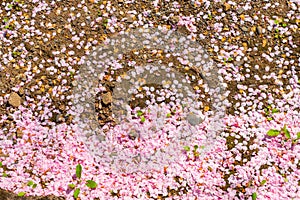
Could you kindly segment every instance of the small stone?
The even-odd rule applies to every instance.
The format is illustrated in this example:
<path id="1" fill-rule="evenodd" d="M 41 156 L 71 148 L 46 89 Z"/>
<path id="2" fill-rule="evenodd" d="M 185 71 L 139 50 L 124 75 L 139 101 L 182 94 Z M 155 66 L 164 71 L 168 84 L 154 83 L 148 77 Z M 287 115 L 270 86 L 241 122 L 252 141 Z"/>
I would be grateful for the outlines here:
<path id="1" fill-rule="evenodd" d="M 279 75 L 282 75 L 284 71 L 282 69 L 280 70 L 279 71 Z"/>
<path id="2" fill-rule="evenodd" d="M 17 128 L 16 135 L 17 133 L 17 138 L 22 138 L 23 137 L 23 133 L 22 130 L 18 129 Z"/>
<path id="3" fill-rule="evenodd" d="M 201 119 L 201 118 L 196 116 L 195 114 L 191 113 L 190 112 L 187 116 L 187 121 L 193 126 L 200 124 L 202 121 L 203 123 L 203 119 Z"/>
<path id="4" fill-rule="evenodd" d="M 78 85 L 77 81 L 72 81 L 71 85 L 72 83 L 72 86 L 76 87 Z"/>
<path id="5" fill-rule="evenodd" d="M 170 22 L 171 20 L 172 24 L 177 24 L 179 22 L 180 18 L 179 16 L 173 16 L 171 17 L 170 18 Z"/>
<path id="6" fill-rule="evenodd" d="M 243 14 L 241 15 L 240 16 L 241 20 L 243 20 L 244 22 L 245 18 L 245 15 Z"/>
<path id="7" fill-rule="evenodd" d="M 131 130 L 128 136 L 130 136 L 128 137 L 132 140 L 136 139 L 139 135 L 138 134 L 135 130 Z"/>
<path id="8" fill-rule="evenodd" d="M 244 26 L 241 27 L 242 31 L 247 32 L 248 30 L 248 28 Z"/>
<path id="9" fill-rule="evenodd" d="M 265 38 L 262 42 L 262 47 L 265 47 L 267 44 L 267 40 Z"/>
<path id="10" fill-rule="evenodd" d="M 8 155 L 4 154 L 1 148 L 0 149 L 0 157 L 10 157 Z"/>
<path id="11" fill-rule="evenodd" d="M 225 11 L 228 11 L 231 7 L 231 5 L 227 3 L 225 3 L 223 4 Z"/>
<path id="12" fill-rule="evenodd" d="M 243 13 L 244 9 L 242 7 L 237 9 L 237 13 L 239 14 Z"/>
<path id="13" fill-rule="evenodd" d="M 109 92 L 107 93 L 106 93 L 102 95 L 102 99 L 104 104 L 108 104 L 112 102 L 112 96 L 110 92 Z"/>
<path id="14" fill-rule="evenodd" d="M 263 29 L 262 28 L 261 26 L 258 26 L 256 30 L 259 35 L 262 34 Z"/>
<path id="15" fill-rule="evenodd" d="M 41 95 L 42 93 L 42 91 L 41 90 L 37 90 L 36 93 L 37 95 Z"/>
<path id="16" fill-rule="evenodd" d="M 62 114 L 60 114 L 56 116 L 56 122 L 58 123 L 66 121 L 65 120 Z"/>
<path id="17" fill-rule="evenodd" d="M 9 97 L 9 104 L 13 106 L 13 107 L 17 107 L 21 105 L 21 98 L 17 93 L 13 92 L 12 92 Z"/>
<path id="18" fill-rule="evenodd" d="M 126 16 L 127 22 L 132 23 L 134 22 L 136 18 L 135 15 L 131 14 L 127 14 Z"/>
<path id="19" fill-rule="evenodd" d="M 19 94 L 22 95 L 25 93 L 24 88 L 20 88 L 19 90 Z"/>
<path id="20" fill-rule="evenodd" d="M 248 47 L 247 43 L 245 42 L 242 43 L 242 44 L 244 48 L 245 51 L 247 51 Z"/>
<path id="21" fill-rule="evenodd" d="M 65 107 L 66 108 L 64 104 L 62 104 L 59 106 L 59 110 L 64 111 L 65 111 Z"/>

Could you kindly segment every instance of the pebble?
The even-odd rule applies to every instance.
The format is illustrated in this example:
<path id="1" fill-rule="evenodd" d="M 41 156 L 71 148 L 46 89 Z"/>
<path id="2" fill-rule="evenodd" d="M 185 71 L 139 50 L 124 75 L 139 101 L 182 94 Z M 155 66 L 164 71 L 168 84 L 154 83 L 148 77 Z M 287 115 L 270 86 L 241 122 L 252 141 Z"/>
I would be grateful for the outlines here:
<path id="1" fill-rule="evenodd" d="M 202 118 L 196 116 L 195 114 L 191 113 L 190 112 L 187 116 L 187 121 L 193 126 L 200 124 L 203 120 L 204 119 L 200 119 Z"/>
<path id="2" fill-rule="evenodd" d="M 241 27 L 242 31 L 247 32 L 248 30 L 248 28 L 244 26 Z"/>
<path id="3" fill-rule="evenodd" d="M 112 96 L 110 92 L 109 92 L 107 93 L 106 93 L 102 95 L 102 99 L 104 104 L 108 104 L 112 102 Z"/>
<path id="4" fill-rule="evenodd" d="M 19 94 L 22 95 L 25 93 L 24 88 L 20 88 L 19 90 Z"/>
<path id="5" fill-rule="evenodd" d="M 261 26 L 258 26 L 256 29 L 256 30 L 259 35 L 262 34 L 262 30 L 263 30 Z"/>
<path id="6" fill-rule="evenodd" d="M 23 133 L 22 130 L 18 129 L 17 128 L 16 135 L 17 133 L 17 138 L 22 138 L 23 137 Z"/>
<path id="7" fill-rule="evenodd" d="M 12 92 L 9 97 L 9 104 L 13 106 L 13 107 L 17 107 L 21 105 L 21 98 L 17 93 L 13 92 Z"/>
<path id="8" fill-rule="evenodd" d="M 132 130 L 131 130 L 129 134 L 129 138 L 132 140 L 133 140 L 139 136 L 140 135 L 136 132 L 138 131 Z"/>
<path id="9" fill-rule="evenodd" d="M 225 11 L 228 11 L 231 7 L 231 5 L 227 3 L 224 3 L 223 5 L 225 9 Z"/>
<path id="10" fill-rule="evenodd" d="M 72 81 L 71 85 L 72 83 L 72 86 L 76 87 L 78 85 L 77 81 Z"/>
<path id="11" fill-rule="evenodd" d="M 8 155 L 4 154 L 1 148 L 0 149 L 0 157 L 10 157 Z"/>
<path id="12" fill-rule="evenodd" d="M 245 51 L 247 51 L 248 47 L 247 43 L 245 42 L 242 43 L 242 44 L 244 48 Z"/>
<path id="13" fill-rule="evenodd" d="M 127 22 L 132 23 L 134 22 L 136 18 L 135 15 L 131 14 L 127 14 L 126 16 Z"/>
<path id="14" fill-rule="evenodd" d="M 243 13 L 244 9 L 242 8 L 238 8 L 237 11 L 238 15 L 239 14 Z"/>

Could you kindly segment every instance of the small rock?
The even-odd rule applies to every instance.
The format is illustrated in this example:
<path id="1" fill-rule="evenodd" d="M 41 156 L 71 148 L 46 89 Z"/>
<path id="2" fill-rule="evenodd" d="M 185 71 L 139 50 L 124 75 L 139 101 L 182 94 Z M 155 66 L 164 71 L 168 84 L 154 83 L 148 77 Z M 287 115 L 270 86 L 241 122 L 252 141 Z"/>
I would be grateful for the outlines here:
<path id="1" fill-rule="evenodd" d="M 65 111 L 65 106 L 66 105 L 62 104 L 59 106 L 59 110 L 64 111 Z"/>
<path id="2" fill-rule="evenodd" d="M 138 134 L 135 130 L 131 130 L 128 136 L 130 136 L 128 137 L 132 140 L 136 139 L 139 135 Z"/>
<path id="3" fill-rule="evenodd" d="M 23 137 L 23 133 L 22 130 L 18 129 L 17 128 L 16 135 L 17 133 L 17 138 L 22 138 Z"/>
<path id="4" fill-rule="evenodd" d="M 248 30 L 248 28 L 244 26 L 241 27 L 242 31 L 247 32 Z"/>
<path id="5" fill-rule="evenodd" d="M 242 44 L 245 50 L 245 52 L 248 48 L 248 44 L 245 42 L 242 43 Z"/>
<path id="6" fill-rule="evenodd" d="M 203 123 L 203 119 L 199 117 L 198 117 L 194 114 L 193 113 L 189 113 L 187 116 L 187 121 L 193 126 L 200 124 L 202 121 Z"/>
<path id="7" fill-rule="evenodd" d="M 170 20 L 172 23 L 173 24 L 177 24 L 179 22 L 180 18 L 179 16 L 172 16 L 171 15 Z"/>
<path id="8" fill-rule="evenodd" d="M 73 80 L 75 81 L 72 81 L 71 85 L 72 83 L 72 86 L 76 87 L 78 85 L 77 81 Z"/>
<path id="9" fill-rule="evenodd" d="M 25 93 L 24 88 L 20 88 L 19 90 L 19 94 L 22 95 Z"/>
<path id="10" fill-rule="evenodd" d="M 110 92 L 108 92 L 102 95 L 102 99 L 104 104 L 108 104 L 112 102 L 112 96 Z"/>
<path id="11" fill-rule="evenodd" d="M 256 31 L 256 26 L 253 26 L 251 29 L 251 30 L 254 34 Z"/>
<path id="12" fill-rule="evenodd" d="M 237 9 L 237 13 L 239 14 L 243 13 L 244 9 L 242 7 Z"/>
<path id="13" fill-rule="evenodd" d="M 35 93 L 38 95 L 41 95 L 42 93 L 42 91 L 41 90 L 37 90 Z"/>
<path id="14" fill-rule="evenodd" d="M 60 114 L 56 116 L 56 122 L 58 123 L 66 121 L 65 120 L 62 114 Z"/>
<path id="15" fill-rule="evenodd" d="M 9 97 L 9 104 L 13 106 L 13 107 L 17 107 L 21 105 L 21 98 L 17 93 L 13 92 L 12 92 Z"/>
<path id="16" fill-rule="evenodd" d="M 262 34 L 263 29 L 262 28 L 261 26 L 258 26 L 256 30 L 259 35 Z"/>
<path id="17" fill-rule="evenodd" d="M 262 42 L 262 47 L 265 47 L 267 44 L 268 42 L 265 38 Z"/>
<path id="18" fill-rule="evenodd" d="M 0 149 L 0 157 L 10 157 L 8 155 L 4 154 L 1 148 Z"/>
<path id="19" fill-rule="evenodd" d="M 126 17 L 127 20 L 126 21 L 130 23 L 133 23 L 134 22 L 136 18 L 135 15 L 131 14 L 127 14 Z"/>
<path id="20" fill-rule="evenodd" d="M 228 11 L 231 7 L 231 5 L 227 3 L 225 3 L 223 4 L 225 11 Z"/>

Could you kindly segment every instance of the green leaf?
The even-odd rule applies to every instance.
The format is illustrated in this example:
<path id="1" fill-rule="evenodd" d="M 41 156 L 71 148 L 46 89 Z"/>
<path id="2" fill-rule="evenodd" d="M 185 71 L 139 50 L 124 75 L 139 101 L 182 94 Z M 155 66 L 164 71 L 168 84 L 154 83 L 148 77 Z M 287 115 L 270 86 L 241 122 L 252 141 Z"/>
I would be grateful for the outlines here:
<path id="1" fill-rule="evenodd" d="M 212 20 L 212 16 L 213 15 L 209 14 L 208 15 L 209 20 Z"/>
<path id="2" fill-rule="evenodd" d="M 167 118 L 171 117 L 171 113 L 167 113 L 166 117 L 169 117 Z"/>
<path id="3" fill-rule="evenodd" d="M 199 148 L 198 145 L 194 145 L 194 150 L 197 150 Z"/>
<path id="4" fill-rule="evenodd" d="M 267 132 L 267 134 L 268 136 L 275 137 L 279 135 L 280 133 L 280 131 L 279 130 L 271 129 Z"/>
<path id="5" fill-rule="evenodd" d="M 0 163 L 0 167 L 4 166 L 3 165 L 1 161 Z"/>
<path id="6" fill-rule="evenodd" d="M 94 189 L 97 187 L 97 183 L 95 181 L 91 180 L 87 180 L 87 183 L 86 184 L 89 188 Z"/>
<path id="7" fill-rule="evenodd" d="M 234 59 L 230 57 L 229 56 L 228 61 L 232 61 Z"/>
<path id="8" fill-rule="evenodd" d="M 75 74 L 71 71 L 69 72 L 71 77 L 72 76 Z"/>
<path id="9" fill-rule="evenodd" d="M 255 192 L 253 193 L 252 194 L 252 200 L 256 200 L 257 198 L 257 193 Z"/>
<path id="10" fill-rule="evenodd" d="M 7 173 L 3 172 L 2 176 L 5 177 L 9 176 L 8 175 Z"/>
<path id="11" fill-rule="evenodd" d="M 282 27 L 287 27 L 287 25 L 288 24 L 284 23 L 283 22 Z"/>
<path id="12" fill-rule="evenodd" d="M 75 184 L 68 184 L 68 187 L 72 189 L 76 188 L 75 187 Z"/>
<path id="13" fill-rule="evenodd" d="M 104 19 L 103 22 L 103 26 L 106 27 L 107 27 L 108 21 L 108 19 Z"/>
<path id="14" fill-rule="evenodd" d="M 292 138 L 291 137 L 290 133 L 286 127 L 286 126 L 285 124 L 282 130 L 283 131 L 286 138 L 288 139 Z"/>
<path id="15" fill-rule="evenodd" d="M 266 180 L 264 180 L 259 184 L 263 185 L 268 181 Z"/>
<path id="16" fill-rule="evenodd" d="M 145 118 L 143 115 L 141 118 L 141 122 L 144 123 L 146 119 Z"/>
<path id="17" fill-rule="evenodd" d="M 27 186 L 29 186 L 29 187 L 34 185 L 34 183 L 31 179 L 29 182 L 28 180 Z"/>
<path id="18" fill-rule="evenodd" d="M 140 109 L 138 112 L 137 110 L 137 116 L 139 116 L 139 117 L 143 115 L 143 113 Z"/>
<path id="19" fill-rule="evenodd" d="M 78 198 L 80 191 L 80 189 L 78 187 L 74 192 L 73 194 L 74 198 Z"/>
<path id="20" fill-rule="evenodd" d="M 3 20 L 5 23 L 9 21 L 8 18 L 4 18 Z"/>
<path id="21" fill-rule="evenodd" d="M 268 121 L 272 121 L 274 119 L 272 117 L 268 117 L 267 119 Z"/>
<path id="22" fill-rule="evenodd" d="M 81 177 L 82 171 L 82 167 L 79 163 L 76 167 L 76 177 L 80 179 Z"/>
<path id="23" fill-rule="evenodd" d="M 18 195 L 20 197 L 24 196 L 26 193 L 24 192 L 19 192 Z"/>
<path id="24" fill-rule="evenodd" d="M 279 24 L 279 20 L 274 20 L 275 25 L 276 24 Z"/>
<path id="25" fill-rule="evenodd" d="M 32 187 L 33 189 L 37 187 L 37 184 L 35 182 Z"/>
<path id="26" fill-rule="evenodd" d="M 14 6 L 11 4 L 9 4 L 8 7 L 10 9 Z"/>
<path id="27" fill-rule="evenodd" d="M 186 151 L 190 151 L 190 147 L 188 146 L 184 146 L 184 150 Z"/>
<path id="28" fill-rule="evenodd" d="M 279 111 L 279 109 L 275 108 L 273 109 L 272 110 L 273 115 L 274 113 L 278 113 Z"/>
<path id="29" fill-rule="evenodd" d="M 297 135 L 297 140 L 300 139 L 300 132 L 298 132 Z"/>

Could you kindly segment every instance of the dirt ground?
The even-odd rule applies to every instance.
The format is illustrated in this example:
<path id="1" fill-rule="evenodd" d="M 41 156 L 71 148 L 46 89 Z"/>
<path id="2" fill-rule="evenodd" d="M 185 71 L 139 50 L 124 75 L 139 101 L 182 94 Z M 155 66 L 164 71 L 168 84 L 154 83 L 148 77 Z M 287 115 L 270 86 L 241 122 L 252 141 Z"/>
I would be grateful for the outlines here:
<path id="1" fill-rule="evenodd" d="M 45 61 L 43 69 L 37 70 L 38 66 L 42 61 L 56 57 L 67 59 L 68 54 L 53 55 L 51 52 L 74 43 L 71 39 L 72 35 L 69 26 L 77 33 L 84 31 L 85 35 L 82 40 L 84 46 L 92 38 L 104 39 L 114 34 L 109 31 L 106 24 L 108 18 L 115 16 L 119 22 L 129 29 L 138 16 L 127 13 L 134 10 L 139 14 L 148 10 L 152 11 L 148 18 L 155 25 L 167 25 L 175 28 L 184 33 L 188 33 L 184 27 L 176 26 L 179 16 L 195 16 L 200 12 L 208 12 L 204 7 L 194 5 L 182 0 L 176 1 L 182 6 L 177 11 L 171 10 L 172 2 L 161 1 L 158 9 L 153 7 L 150 1 L 138 1 L 133 4 L 128 4 L 121 0 L 110 2 L 117 9 L 112 14 L 98 8 L 101 4 L 106 6 L 107 1 L 100 1 L 95 4 L 93 0 L 87 1 L 86 5 L 89 9 L 88 14 L 81 8 L 77 8 L 74 12 L 82 15 L 71 22 L 66 21 L 69 16 L 69 11 L 63 11 L 63 8 L 69 8 L 77 4 L 80 0 L 65 0 L 56 3 L 51 7 L 52 11 L 48 13 L 43 11 L 36 14 L 34 27 L 44 33 L 50 34 L 57 33 L 57 36 L 47 41 L 43 40 L 42 36 L 35 35 L 24 41 L 21 37 L 14 37 L 10 34 L 10 30 L 14 30 L 14 24 L 10 23 L 8 27 L 3 29 L 4 33 L 4 38 L 12 40 L 11 44 L 0 45 L 0 53 L 5 54 L 13 51 L 13 60 L 8 63 L 0 62 L 3 68 L 0 72 L 0 97 L 6 98 L 13 93 L 12 87 L 24 83 L 16 93 L 15 99 L 0 105 L 0 115 L 8 115 L 18 109 L 14 104 L 18 105 L 18 99 L 22 103 L 29 97 L 34 105 L 39 101 L 38 96 L 50 95 L 51 103 L 51 110 L 59 110 L 59 113 L 53 112 L 52 121 L 58 124 L 63 123 L 71 124 L 72 116 L 66 114 L 69 107 L 68 100 L 62 100 L 58 97 L 52 95 L 53 88 L 60 85 L 63 79 L 67 80 L 66 86 L 70 89 L 63 95 L 71 95 L 74 75 L 80 66 L 75 63 L 72 67 L 76 71 L 70 74 L 65 66 L 57 68 L 58 72 L 52 75 L 45 69 L 52 65 Z M 262 79 L 258 81 L 254 78 L 257 74 L 259 77 L 273 73 L 284 85 L 288 85 L 292 75 L 286 72 L 291 71 L 291 64 L 279 68 L 275 62 L 269 61 L 262 56 L 263 53 L 275 48 L 275 46 L 290 47 L 287 43 L 282 42 L 288 35 L 281 35 L 276 32 L 264 31 L 268 25 L 264 19 L 276 16 L 283 19 L 288 15 L 288 2 L 283 0 L 271 0 L 271 4 L 278 2 L 279 7 L 261 10 L 266 3 L 265 1 L 252 1 L 251 4 L 253 8 L 249 10 L 238 9 L 238 7 L 244 5 L 244 1 L 236 0 L 237 6 L 230 6 L 224 1 L 218 3 L 212 2 L 209 8 L 212 17 L 218 13 L 218 8 L 224 8 L 224 12 L 237 12 L 239 18 L 256 15 L 259 19 L 253 24 L 246 22 L 242 24 L 235 22 L 227 15 L 217 22 L 224 24 L 222 32 L 226 32 L 230 28 L 243 33 L 238 36 L 218 37 L 216 31 L 213 27 L 217 20 L 213 17 L 196 23 L 199 32 L 207 37 L 198 41 L 209 53 L 212 59 L 217 63 L 232 63 L 239 66 L 239 73 L 251 75 L 244 80 L 239 82 L 233 80 L 227 82 L 230 93 L 228 99 L 233 105 L 227 110 L 227 114 L 237 114 L 238 102 L 234 95 L 241 94 L 247 96 L 248 90 L 242 91 L 237 88 L 237 83 L 257 89 L 261 85 L 268 85 L 267 93 L 272 93 L 275 98 L 282 99 L 284 94 L 290 93 L 291 89 L 281 88 L 271 79 Z M 244 52 L 248 60 L 244 61 L 229 60 L 225 61 L 218 59 L 218 54 L 213 51 L 213 45 L 222 49 L 227 44 L 241 46 L 245 48 Z M 298 27 L 291 32 L 293 43 L 297 46 L 289 56 L 282 54 L 281 57 L 296 61 L 300 56 L 300 38 L 299 19 L 287 22 Z M 12 3 L 12 12 L 17 12 L 23 9 L 22 5 L 27 5 L 27 10 L 23 10 L 22 18 L 18 15 L 15 21 L 31 21 L 31 13 L 37 4 L 21 1 Z M 114 120 L 111 117 L 111 103 L 105 103 L 101 101 L 96 101 L 96 108 L 99 115 L 99 123 L 103 125 Z M 56 200 L 65 198 L 52 196 L 38 197 L 18 197 L 12 192 L 0 190 L 0 199 L 25 199 Z M 7 131 L 15 126 L 11 117 L 0 123 L 1 130 Z M 88 24 L 100 16 L 104 17 L 99 26 L 80 26 L 84 22 Z M 72 47 L 75 57 L 79 58 L 85 55 L 85 50 Z M 143 59 L 138 57 L 132 52 L 128 52 L 126 59 L 132 59 L 143 64 Z M 115 82 L 103 80 L 108 92 L 112 92 Z M 130 103 L 133 107 L 138 105 L 143 107 L 146 99 L 138 99 Z M 22 50 L 18 51 L 18 47 L 22 42 L 28 53 L 25 58 L 21 58 Z M 0 20 L 3 25 L 8 11 L 1 9 Z M 183 72 L 190 75 L 196 75 L 198 81 L 202 76 L 191 69 Z M 28 80 L 26 74 L 27 70 L 32 71 L 32 80 Z M 28 31 L 22 28 L 19 33 L 24 36 Z M 270 106 L 265 98 L 262 102 L 264 107 Z M 33 69 L 28 69 L 26 65 L 30 61 Z M 296 65 L 296 72 L 300 75 L 300 67 Z M 113 77 L 114 81 L 121 72 L 117 72 Z M 256 47 L 258 51 L 245 51 Z M 52 23 L 51 27 L 41 26 L 45 24 Z M 211 43 L 211 38 L 215 38 L 215 45 Z M 228 145 L 233 143 L 228 137 Z M 253 68 L 258 64 L 260 69 Z M 255 109 L 249 106 L 248 111 Z M 20 62 L 26 63 L 20 67 Z M 170 16 L 167 20 L 163 16 Z M 123 70 L 130 70 L 130 66 Z M 35 110 L 39 114 L 42 110 Z M 116 32 L 122 29 L 117 27 Z M 263 70 L 268 66 L 268 71 Z M 37 88 L 38 82 L 42 83 Z M 59 14 L 56 10 L 62 10 Z M 204 106 L 210 106 L 209 102 Z M 30 44 L 33 40 L 35 45 Z M 197 85 L 195 81 L 193 88 Z M 242 192 L 243 189 L 236 188 Z M 248 156 L 252 155 L 250 151 Z"/>

